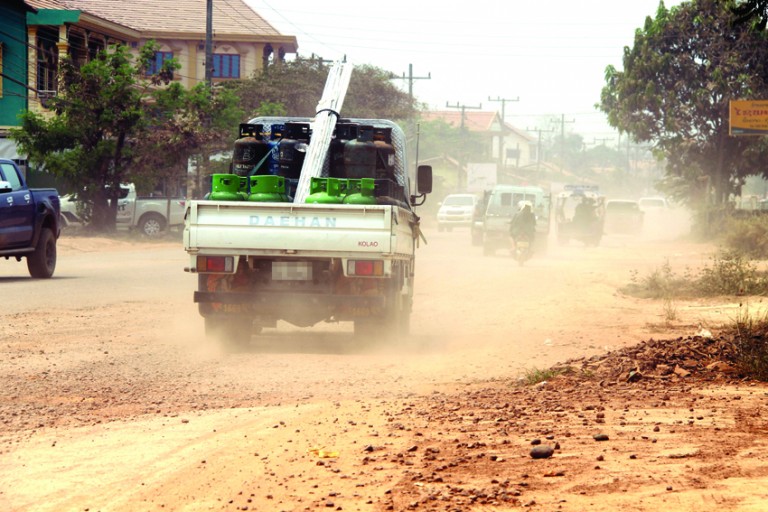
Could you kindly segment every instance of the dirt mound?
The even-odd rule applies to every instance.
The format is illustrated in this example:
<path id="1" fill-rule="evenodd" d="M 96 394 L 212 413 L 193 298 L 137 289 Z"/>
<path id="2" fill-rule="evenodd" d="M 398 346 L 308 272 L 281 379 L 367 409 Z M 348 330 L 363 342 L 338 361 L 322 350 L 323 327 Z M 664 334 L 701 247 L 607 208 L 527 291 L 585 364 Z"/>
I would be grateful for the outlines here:
<path id="1" fill-rule="evenodd" d="M 671 379 L 692 378 L 707 380 L 736 380 L 744 378 L 737 362 L 737 345 L 733 334 L 728 332 L 714 338 L 709 332 L 698 335 L 678 338 L 671 340 L 651 340 L 593 357 L 571 359 L 555 366 L 553 370 L 575 378 L 617 382 L 634 382 L 647 378 L 667 380 Z"/>
<path id="2" fill-rule="evenodd" d="M 767 386 L 743 378 L 736 369 L 733 337 L 727 334 L 716 337 L 700 335 L 669 340 L 651 340 L 595 357 L 572 359 L 551 369 L 561 372 L 552 379 L 531 385 L 499 380 L 477 384 L 459 392 L 436 393 L 424 402 L 413 402 L 392 417 L 393 433 L 404 430 L 414 432 L 412 449 L 395 460 L 403 466 L 402 478 L 388 495 L 384 510 L 462 510 L 489 507 L 524 507 L 535 510 L 618 510 L 634 500 L 632 510 L 649 510 L 654 508 L 716 510 L 719 504 L 701 499 L 702 488 L 717 488 L 728 494 L 733 510 L 751 510 L 755 500 L 748 485 L 738 478 L 748 474 L 762 480 L 768 477 L 768 470 L 752 447 L 765 435 L 768 422 L 760 417 Z"/>

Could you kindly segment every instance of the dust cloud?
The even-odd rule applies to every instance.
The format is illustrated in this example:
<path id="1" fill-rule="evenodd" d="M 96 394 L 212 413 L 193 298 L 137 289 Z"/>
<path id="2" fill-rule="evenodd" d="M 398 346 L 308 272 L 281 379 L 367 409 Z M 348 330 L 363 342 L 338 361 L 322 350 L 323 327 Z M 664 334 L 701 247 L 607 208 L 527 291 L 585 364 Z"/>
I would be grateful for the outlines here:
<path id="1" fill-rule="evenodd" d="M 636 305 L 631 299 L 617 298 L 617 291 L 629 282 L 631 271 L 648 269 L 663 263 L 665 255 L 687 261 L 702 257 L 700 249 L 678 241 L 685 238 L 691 226 L 687 211 L 672 209 L 648 214 L 641 235 L 606 235 L 597 247 L 588 247 L 574 240 L 564 246 L 556 243 L 556 228 L 551 229 L 548 243 L 521 267 L 504 247 L 491 256 L 483 255 L 483 247 L 472 244 L 468 227 L 439 232 L 431 218 L 423 218 L 425 239 L 416 250 L 414 301 L 409 337 L 401 339 L 384 336 L 362 340 L 354 336 L 352 322 L 324 323 L 302 329 L 284 322 L 253 336 L 249 347 L 235 353 L 224 350 L 220 342 L 205 338 L 203 321 L 191 300 L 192 288 L 187 303 L 163 332 L 164 338 L 177 340 L 191 349 L 187 357 L 240 367 L 242 372 L 229 372 L 234 383 L 271 378 L 270 388 L 283 384 L 291 388 L 316 385 L 319 374 L 328 377 L 325 394 L 334 387 L 356 385 L 368 380 L 382 386 L 409 389 L 436 382 L 449 383 L 478 378 L 516 378 L 532 367 L 543 368 L 568 358 L 595 354 L 652 337 L 647 325 L 658 315 L 658 306 L 650 304 Z"/>

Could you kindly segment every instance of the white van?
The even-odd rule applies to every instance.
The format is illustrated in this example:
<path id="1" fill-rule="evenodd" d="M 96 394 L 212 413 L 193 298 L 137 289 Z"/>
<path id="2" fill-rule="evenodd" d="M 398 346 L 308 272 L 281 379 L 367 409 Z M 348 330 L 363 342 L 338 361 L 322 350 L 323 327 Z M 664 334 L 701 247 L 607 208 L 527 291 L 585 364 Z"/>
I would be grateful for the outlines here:
<path id="1" fill-rule="evenodd" d="M 454 227 L 469 227 L 472 223 L 473 215 L 478 198 L 473 194 L 450 194 L 440 203 L 440 207 L 437 214 L 438 231 L 448 230 L 449 231 Z"/>
<path id="2" fill-rule="evenodd" d="M 483 252 L 487 255 L 493 255 L 497 249 L 510 247 L 509 232 L 511 219 L 518 210 L 522 201 L 530 202 L 536 217 L 536 244 L 540 247 L 545 246 L 550 227 L 550 209 L 551 197 L 549 193 L 540 187 L 511 185 L 500 184 L 494 187 L 491 191 L 483 220 Z"/>

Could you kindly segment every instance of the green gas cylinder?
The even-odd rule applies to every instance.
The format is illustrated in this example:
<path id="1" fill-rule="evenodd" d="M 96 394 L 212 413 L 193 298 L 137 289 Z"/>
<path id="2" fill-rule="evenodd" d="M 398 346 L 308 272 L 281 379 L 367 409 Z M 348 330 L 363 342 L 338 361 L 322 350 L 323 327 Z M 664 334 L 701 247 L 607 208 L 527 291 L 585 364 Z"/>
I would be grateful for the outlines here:
<path id="1" fill-rule="evenodd" d="M 248 200 L 249 196 L 249 178 L 246 176 L 239 176 L 239 187 L 238 192 L 242 200 Z"/>
<path id="2" fill-rule="evenodd" d="M 375 181 L 371 178 L 364 178 L 360 179 L 349 179 L 348 194 L 344 197 L 343 202 L 346 204 L 357 204 L 361 205 L 378 204 L 375 195 L 374 197 Z"/>
<path id="3" fill-rule="evenodd" d="M 310 193 L 304 202 L 309 203 L 332 204 L 339 204 L 343 202 L 342 190 L 346 189 L 346 180 L 334 178 L 328 178 L 312 177 L 310 184 Z"/>
<path id="4" fill-rule="evenodd" d="M 248 201 L 259 202 L 287 202 L 288 200 L 285 191 L 286 182 L 284 176 L 268 175 L 255 175 L 250 177 L 250 193 L 248 197 Z"/>
<path id="5" fill-rule="evenodd" d="M 240 177 L 234 174 L 212 174 L 212 188 L 208 199 L 220 201 L 233 201 L 242 200 L 242 196 L 239 192 L 240 188 Z"/>

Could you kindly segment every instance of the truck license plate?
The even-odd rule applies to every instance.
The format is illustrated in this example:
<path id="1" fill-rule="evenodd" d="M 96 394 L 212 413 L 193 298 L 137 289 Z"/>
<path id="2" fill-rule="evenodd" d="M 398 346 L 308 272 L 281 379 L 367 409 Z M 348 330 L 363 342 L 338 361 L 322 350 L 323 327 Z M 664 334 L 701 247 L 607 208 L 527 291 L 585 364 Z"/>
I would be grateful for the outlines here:
<path id="1" fill-rule="evenodd" d="M 312 266 L 310 262 L 272 262 L 272 281 L 306 281 L 312 279 Z"/>

